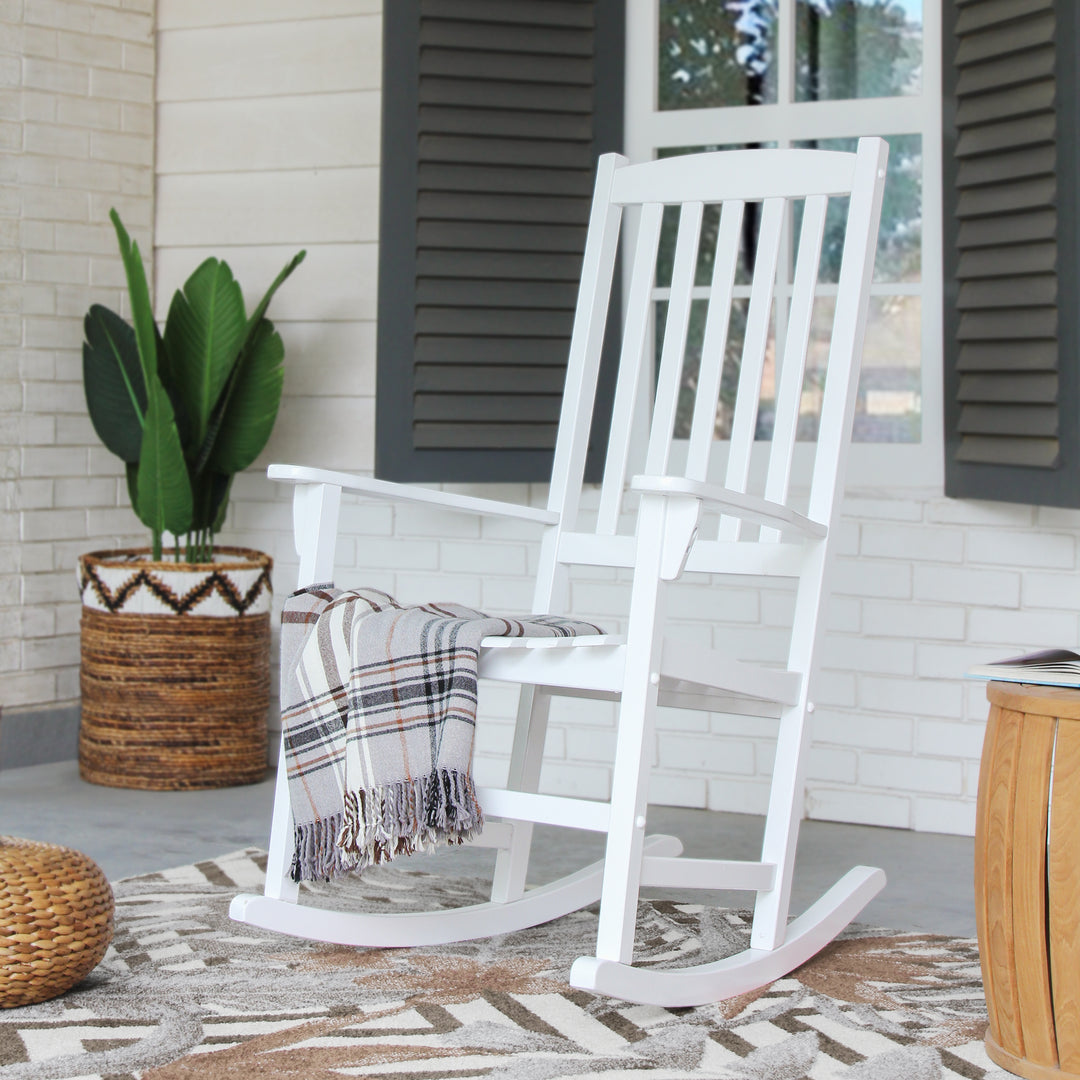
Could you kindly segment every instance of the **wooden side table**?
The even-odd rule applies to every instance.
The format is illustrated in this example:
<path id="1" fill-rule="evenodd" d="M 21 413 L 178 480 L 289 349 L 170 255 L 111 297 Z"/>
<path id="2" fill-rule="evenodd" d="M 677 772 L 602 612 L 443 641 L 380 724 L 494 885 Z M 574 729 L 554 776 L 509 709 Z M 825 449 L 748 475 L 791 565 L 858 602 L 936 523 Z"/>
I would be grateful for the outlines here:
<path id="1" fill-rule="evenodd" d="M 991 704 L 982 757 L 978 795 L 975 860 L 976 914 L 980 956 L 990 1024 L 985 1040 L 988 1055 L 1001 1067 L 1031 1080 L 1080 1080 L 1080 748 L 1080 690 L 1027 684 L 991 682 L 986 693 Z"/>

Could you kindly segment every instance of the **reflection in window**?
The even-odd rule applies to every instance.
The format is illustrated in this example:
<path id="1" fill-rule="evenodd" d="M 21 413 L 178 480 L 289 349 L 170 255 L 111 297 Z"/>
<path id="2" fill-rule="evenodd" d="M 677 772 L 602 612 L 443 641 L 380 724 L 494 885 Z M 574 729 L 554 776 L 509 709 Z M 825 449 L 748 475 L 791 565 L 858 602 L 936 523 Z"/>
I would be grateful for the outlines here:
<path id="1" fill-rule="evenodd" d="M 922 139 L 920 135 L 894 135 L 886 138 L 890 148 L 874 275 L 875 282 L 918 282 L 921 276 L 922 204 Z M 829 200 L 821 266 L 821 282 L 838 282 L 848 201 L 847 197 L 834 197 Z M 859 140 L 855 138 L 795 142 L 795 147 L 846 152 L 855 152 Z M 801 221 L 801 203 L 795 203 L 795 236 L 797 236 Z"/>
<path id="2" fill-rule="evenodd" d="M 917 94 L 921 91 L 922 20 L 922 0 L 796 0 L 796 101 L 810 101 L 884 97 Z M 773 0 L 764 0 L 758 6 L 771 7 Z"/>
<path id="3" fill-rule="evenodd" d="M 776 36 L 776 0 L 659 0 L 659 54 L 657 98 L 659 111 L 775 103 L 777 99 L 775 54 Z"/>

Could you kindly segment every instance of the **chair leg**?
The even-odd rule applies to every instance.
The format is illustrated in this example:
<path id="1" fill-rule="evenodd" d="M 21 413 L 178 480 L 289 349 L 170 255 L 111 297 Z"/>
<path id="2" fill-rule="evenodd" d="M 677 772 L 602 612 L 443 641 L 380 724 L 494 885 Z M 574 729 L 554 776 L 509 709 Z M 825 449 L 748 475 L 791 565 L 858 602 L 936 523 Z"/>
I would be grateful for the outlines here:
<path id="1" fill-rule="evenodd" d="M 808 745 L 805 703 L 783 710 L 778 731 L 776 754 L 762 850 L 762 861 L 776 865 L 775 883 L 771 890 L 757 893 L 755 904 L 750 947 L 757 949 L 772 950 L 783 944 L 786 934 L 797 842 L 804 801 L 806 756 Z"/>
<path id="2" fill-rule="evenodd" d="M 507 788 L 512 790 L 536 793 L 539 783 L 551 696 L 532 685 L 521 688 Z M 533 822 L 514 821 L 510 847 L 498 851 L 491 895 L 491 901 L 505 903 L 519 899 L 524 893 L 530 853 L 533 828 Z"/>
<path id="3" fill-rule="evenodd" d="M 292 879 L 290 873 L 294 843 L 291 804 L 289 795 L 284 737 L 282 732 L 279 749 L 277 772 L 264 895 L 270 898 L 296 902 L 298 895 L 298 886 Z"/>

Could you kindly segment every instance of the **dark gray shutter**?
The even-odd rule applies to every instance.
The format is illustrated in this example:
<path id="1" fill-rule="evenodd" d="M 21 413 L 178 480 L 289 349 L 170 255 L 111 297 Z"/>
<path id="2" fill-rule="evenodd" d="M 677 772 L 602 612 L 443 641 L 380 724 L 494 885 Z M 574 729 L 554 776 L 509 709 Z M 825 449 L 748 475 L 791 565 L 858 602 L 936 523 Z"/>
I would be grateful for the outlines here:
<path id="1" fill-rule="evenodd" d="M 1074 0 L 945 0 L 944 54 L 946 491 L 948 495 L 1080 506 L 1077 443 L 1076 143 L 1076 45 Z"/>
<path id="2" fill-rule="evenodd" d="M 393 0 L 385 5 L 375 474 L 389 480 L 548 480 L 597 156 L 622 147 L 623 0 Z M 614 357 L 605 355 L 592 442 L 598 450 L 606 437 Z M 591 444 L 587 476 L 598 477 L 603 461 Z"/>

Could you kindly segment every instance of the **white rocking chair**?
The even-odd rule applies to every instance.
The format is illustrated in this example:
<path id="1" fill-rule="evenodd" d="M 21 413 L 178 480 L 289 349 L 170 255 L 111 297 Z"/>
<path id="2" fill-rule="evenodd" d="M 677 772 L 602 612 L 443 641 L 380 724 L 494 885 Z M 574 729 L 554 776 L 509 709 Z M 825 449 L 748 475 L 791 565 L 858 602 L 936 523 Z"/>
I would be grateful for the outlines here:
<path id="1" fill-rule="evenodd" d="M 626 636 L 484 640 L 479 675 L 522 685 L 507 789 L 478 790 L 488 821 L 479 843 L 499 849 L 490 902 L 458 909 L 414 914 L 346 913 L 299 905 L 289 873 L 293 834 L 283 745 L 279 763 L 265 895 L 238 895 L 230 908 L 234 919 L 284 933 L 342 944 L 391 947 L 445 943 L 520 930 L 601 900 L 596 956 L 577 958 L 569 977 L 573 986 L 643 1003 L 682 1007 L 721 1000 L 783 977 L 829 943 L 885 884 L 882 870 L 856 866 L 792 923 L 788 912 L 808 746 L 809 685 L 822 613 L 830 545 L 852 424 L 887 157 L 884 141 L 866 137 L 854 154 L 805 150 L 747 150 L 671 158 L 633 165 L 614 153 L 599 160 L 547 509 L 532 508 L 298 466 L 271 466 L 270 478 L 294 483 L 294 525 L 301 587 L 331 580 L 341 491 L 532 522 L 540 528 L 540 553 L 533 612 L 564 614 L 570 564 L 630 569 L 633 575 Z M 658 704 L 779 717 L 778 741 L 761 860 L 682 859 L 676 838 L 646 835 L 648 752 Z M 674 642 L 665 635 L 665 587 L 686 573 L 796 578 L 796 602 L 786 668 L 752 665 L 717 651 Z M 756 892 L 750 948 L 702 966 L 665 971 L 631 966 L 638 889 L 658 885 L 691 889 L 738 889 Z M 537 794 L 548 709 L 552 694 L 619 700 L 618 729 L 610 803 Z M 788 507 L 789 485 L 828 197 L 850 196 L 807 514 Z M 605 472 L 595 524 L 583 525 L 579 513 L 587 441 L 623 207 L 640 206 Z M 662 210 L 671 203 L 681 206 L 664 336 L 644 470 L 628 484 L 638 503 L 633 535 L 619 531 L 636 401 L 652 389 L 646 356 Z M 708 472 L 746 202 L 761 202 L 761 216 L 724 483 L 709 482 Z M 774 428 L 762 494 L 747 490 L 783 226 L 792 200 L 805 200 L 776 383 Z M 674 468 L 672 446 L 704 205 L 720 203 L 721 212 L 702 355 L 685 463 Z M 607 833 L 605 859 L 546 886 L 525 889 L 533 823 L 544 823 Z M 718 531 L 706 536 L 702 511 L 720 512 Z"/>

